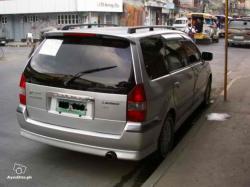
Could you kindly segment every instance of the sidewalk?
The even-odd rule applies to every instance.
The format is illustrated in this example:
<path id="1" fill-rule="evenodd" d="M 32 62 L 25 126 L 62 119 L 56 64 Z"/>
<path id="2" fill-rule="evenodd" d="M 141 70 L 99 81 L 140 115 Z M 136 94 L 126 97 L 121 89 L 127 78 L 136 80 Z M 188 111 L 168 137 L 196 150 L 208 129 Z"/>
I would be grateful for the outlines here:
<path id="1" fill-rule="evenodd" d="M 223 122 L 217 121 L 207 121 L 205 114 L 194 126 L 187 134 L 184 138 L 162 163 L 159 167 L 144 184 L 143 187 L 155 186 L 156 187 L 250 187 L 250 88 L 249 84 L 250 80 L 250 76 L 236 80 L 229 90 L 229 101 L 225 103 L 222 97 L 220 98 L 208 109 L 207 114 L 214 112 L 219 113 L 227 113 L 231 115 L 231 118 Z"/>
<path id="2" fill-rule="evenodd" d="M 6 44 L 6 46 L 11 47 L 27 47 L 27 43 L 25 42 L 10 42 Z"/>

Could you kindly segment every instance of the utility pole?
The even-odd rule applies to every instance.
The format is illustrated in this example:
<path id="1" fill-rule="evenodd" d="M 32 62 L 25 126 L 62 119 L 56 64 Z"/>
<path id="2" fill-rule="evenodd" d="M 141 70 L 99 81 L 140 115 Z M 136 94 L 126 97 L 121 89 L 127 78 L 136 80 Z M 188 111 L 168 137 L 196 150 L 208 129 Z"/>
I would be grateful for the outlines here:
<path id="1" fill-rule="evenodd" d="M 202 12 L 205 13 L 207 5 L 208 5 L 209 1 L 207 0 L 203 0 L 203 8 Z"/>
<path id="2" fill-rule="evenodd" d="M 227 101 L 227 82 L 228 76 L 227 78 L 228 66 L 228 0 L 225 0 L 225 59 L 224 74 L 224 101 Z"/>
<path id="3" fill-rule="evenodd" d="M 230 16 L 234 15 L 233 14 L 233 6 L 234 2 L 230 1 L 229 8 L 230 12 Z"/>

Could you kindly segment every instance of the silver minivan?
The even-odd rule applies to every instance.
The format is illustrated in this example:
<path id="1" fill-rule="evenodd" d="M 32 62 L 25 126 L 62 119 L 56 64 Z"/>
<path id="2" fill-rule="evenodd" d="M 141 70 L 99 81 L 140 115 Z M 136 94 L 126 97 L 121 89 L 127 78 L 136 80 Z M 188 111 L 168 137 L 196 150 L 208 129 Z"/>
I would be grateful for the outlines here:
<path id="1" fill-rule="evenodd" d="M 17 108 L 17 118 L 21 128 L 21 135 L 27 138 L 55 146 L 80 152 L 113 158 L 132 160 L 140 160 L 152 153 L 156 153 L 160 158 L 164 158 L 171 149 L 173 143 L 174 133 L 191 113 L 201 104 L 209 104 L 212 79 L 212 75 L 208 61 L 212 59 L 212 54 L 207 52 L 201 53 L 191 39 L 182 32 L 159 27 L 150 26 L 129 28 L 123 27 L 114 27 L 77 29 L 47 32 L 45 38 L 29 59 L 20 81 L 20 91 L 19 95 L 20 103 Z"/>

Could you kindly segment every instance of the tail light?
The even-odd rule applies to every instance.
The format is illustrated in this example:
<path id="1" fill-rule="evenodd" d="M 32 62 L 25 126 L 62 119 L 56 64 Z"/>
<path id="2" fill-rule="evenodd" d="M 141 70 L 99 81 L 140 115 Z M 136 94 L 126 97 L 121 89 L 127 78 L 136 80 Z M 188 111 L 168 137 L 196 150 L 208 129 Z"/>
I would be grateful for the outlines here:
<path id="1" fill-rule="evenodd" d="M 19 86 L 20 87 L 19 96 L 20 104 L 26 105 L 26 79 L 24 75 L 22 74 Z"/>
<path id="2" fill-rule="evenodd" d="M 248 32 L 247 35 L 250 35 L 250 32 Z"/>
<path id="3" fill-rule="evenodd" d="M 130 121 L 137 122 L 141 122 L 145 121 L 146 115 L 146 98 L 143 84 L 137 84 L 129 94 L 128 96 L 127 111 L 127 120 Z"/>

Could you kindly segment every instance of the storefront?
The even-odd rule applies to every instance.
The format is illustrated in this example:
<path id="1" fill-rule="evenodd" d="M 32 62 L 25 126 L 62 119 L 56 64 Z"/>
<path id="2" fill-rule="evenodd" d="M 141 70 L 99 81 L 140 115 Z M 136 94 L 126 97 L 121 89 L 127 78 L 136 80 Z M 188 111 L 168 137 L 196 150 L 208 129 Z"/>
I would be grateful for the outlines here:
<path id="1" fill-rule="evenodd" d="M 154 1 L 150 0 L 150 1 L 145 2 L 145 25 L 167 25 L 169 21 L 169 19 L 171 15 L 171 10 L 174 9 L 174 4 L 171 2 L 165 0 Z"/>

